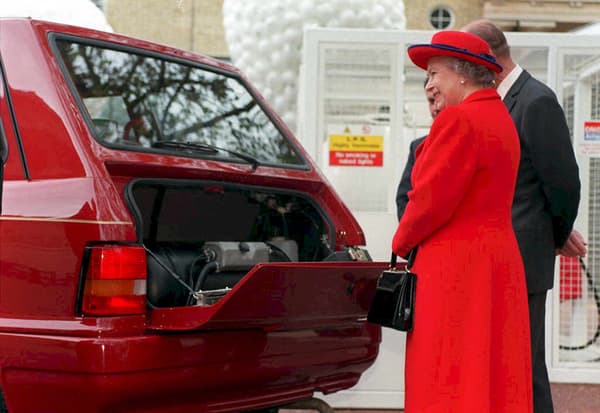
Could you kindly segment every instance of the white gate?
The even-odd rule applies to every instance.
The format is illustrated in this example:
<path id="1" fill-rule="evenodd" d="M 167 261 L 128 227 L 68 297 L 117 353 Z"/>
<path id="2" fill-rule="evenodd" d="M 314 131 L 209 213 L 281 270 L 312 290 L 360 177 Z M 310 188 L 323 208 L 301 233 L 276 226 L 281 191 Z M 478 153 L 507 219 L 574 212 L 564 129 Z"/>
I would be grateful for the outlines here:
<path id="1" fill-rule="evenodd" d="M 426 134 L 431 123 L 423 89 L 424 72 L 412 65 L 405 52 L 410 44 L 429 42 L 433 32 L 309 28 L 305 30 L 300 85 L 298 136 L 357 218 L 366 234 L 367 246 L 374 259 L 384 261 L 389 259 L 391 239 L 396 227 L 395 193 L 408 153 L 409 144 L 415 138 Z M 582 199 L 576 227 L 588 241 L 589 278 L 576 260 L 561 260 L 556 273 L 556 286 L 548 301 L 547 336 L 548 362 L 552 381 L 600 383 L 600 340 L 599 336 L 600 264 L 600 48 L 589 48 L 600 43 L 600 35 L 507 33 L 513 56 L 520 65 L 554 89 L 566 112 L 580 168 L 582 184 Z M 326 397 L 335 407 L 402 408 L 404 396 L 403 370 L 404 360 L 404 334 L 384 329 L 382 347 L 377 361 L 353 389 Z"/>

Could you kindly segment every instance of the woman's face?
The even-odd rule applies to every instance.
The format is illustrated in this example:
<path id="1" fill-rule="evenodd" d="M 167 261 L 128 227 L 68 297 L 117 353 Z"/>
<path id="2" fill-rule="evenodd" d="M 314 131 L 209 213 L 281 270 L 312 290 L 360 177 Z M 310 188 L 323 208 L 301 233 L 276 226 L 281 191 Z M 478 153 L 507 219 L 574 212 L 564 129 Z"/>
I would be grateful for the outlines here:
<path id="1" fill-rule="evenodd" d="M 433 97 L 434 101 L 434 106 L 438 113 L 446 107 L 459 104 L 465 97 L 464 77 L 455 72 L 452 67 L 454 59 L 449 57 L 441 56 L 437 56 L 429 59 L 427 73 L 428 81 L 425 87 L 427 95 Z"/>

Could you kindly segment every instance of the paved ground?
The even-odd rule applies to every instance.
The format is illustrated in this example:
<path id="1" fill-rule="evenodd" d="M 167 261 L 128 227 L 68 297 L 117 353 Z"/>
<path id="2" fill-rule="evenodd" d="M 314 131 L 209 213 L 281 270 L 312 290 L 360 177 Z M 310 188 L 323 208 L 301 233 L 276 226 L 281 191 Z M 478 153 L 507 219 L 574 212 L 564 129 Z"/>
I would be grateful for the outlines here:
<path id="1" fill-rule="evenodd" d="M 600 413 L 600 385 L 566 384 L 552 384 L 553 396 L 555 407 L 555 413 Z M 403 410 L 336 410 L 336 413 L 399 413 Z M 305 410 L 298 412 L 307 412 Z"/>
<path id="2" fill-rule="evenodd" d="M 553 397 L 555 405 L 555 413 L 600 413 L 600 385 L 563 384 L 552 384 L 553 393 Z"/>

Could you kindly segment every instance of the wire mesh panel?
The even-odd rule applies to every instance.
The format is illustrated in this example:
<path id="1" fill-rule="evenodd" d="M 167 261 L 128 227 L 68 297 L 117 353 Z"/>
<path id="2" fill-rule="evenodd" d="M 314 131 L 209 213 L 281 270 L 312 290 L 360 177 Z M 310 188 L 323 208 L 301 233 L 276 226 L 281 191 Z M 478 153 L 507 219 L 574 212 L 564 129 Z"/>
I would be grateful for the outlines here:
<path id="1" fill-rule="evenodd" d="M 595 363 L 600 362 L 599 344 L 600 336 L 600 292 L 598 283 L 593 274 L 580 258 L 574 257 L 560 257 L 560 284 L 559 288 L 560 308 L 559 332 L 560 336 L 559 347 L 561 361 L 574 361 Z"/>
<path id="2" fill-rule="evenodd" d="M 583 363 L 588 367 L 600 369 L 600 168 L 600 134 L 596 136 L 594 132 L 596 126 L 600 127 L 600 68 L 598 54 L 565 54 L 563 59 L 562 88 L 562 101 L 579 162 L 582 185 L 582 195 L 578 220 L 576 227 L 582 232 L 588 244 L 588 255 L 583 259 L 576 257 L 560 257 L 558 286 L 559 300 L 559 335 L 558 346 L 559 361 Z"/>
<path id="3" fill-rule="evenodd" d="M 342 198 L 350 208 L 356 211 L 384 211 L 388 210 L 390 169 L 390 110 L 393 95 L 392 64 L 393 49 L 389 46 L 364 48 L 343 46 L 332 44 L 324 47 L 321 56 L 321 83 L 324 130 L 325 134 L 321 151 L 321 166 Z"/>
<path id="4" fill-rule="evenodd" d="M 591 117 L 594 119 L 600 119 L 600 81 L 597 75 L 595 75 L 592 83 L 591 92 Z"/>
<path id="5" fill-rule="evenodd" d="M 600 274 L 600 158 L 594 158 L 589 159 L 589 198 L 588 203 L 589 207 L 588 220 L 588 255 L 587 259 L 588 269 L 595 282 Z"/>
<path id="6" fill-rule="evenodd" d="M 564 88 L 563 95 L 562 104 L 565 115 L 570 132 L 571 140 L 573 140 L 574 115 L 574 86 L 568 86 Z"/>
<path id="7" fill-rule="evenodd" d="M 326 81 L 323 89 L 326 93 L 341 94 L 357 94 L 369 96 L 376 96 L 380 95 L 389 96 L 391 92 L 390 87 L 391 83 L 390 60 L 390 50 L 386 48 L 380 49 L 347 49 L 327 48 L 324 55 L 325 59 L 324 65 Z"/>

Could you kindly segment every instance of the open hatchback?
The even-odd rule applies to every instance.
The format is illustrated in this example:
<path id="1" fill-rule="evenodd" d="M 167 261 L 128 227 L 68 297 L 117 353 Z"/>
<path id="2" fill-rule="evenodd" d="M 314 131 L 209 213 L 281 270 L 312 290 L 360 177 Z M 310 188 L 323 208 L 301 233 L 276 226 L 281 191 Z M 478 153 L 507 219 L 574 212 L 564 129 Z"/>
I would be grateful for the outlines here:
<path id="1" fill-rule="evenodd" d="M 283 123 L 240 72 L 224 62 L 123 36 L 27 19 L 0 19 L 0 120 L 4 166 L 2 217 L 0 229 L 1 312 L 0 325 L 1 387 L 9 412 L 120 412 L 242 411 L 271 408 L 311 397 L 316 390 L 327 393 L 351 387 L 376 358 L 381 330 L 364 322 L 383 263 L 373 263 L 364 247 L 365 239 L 358 223 Z"/>

